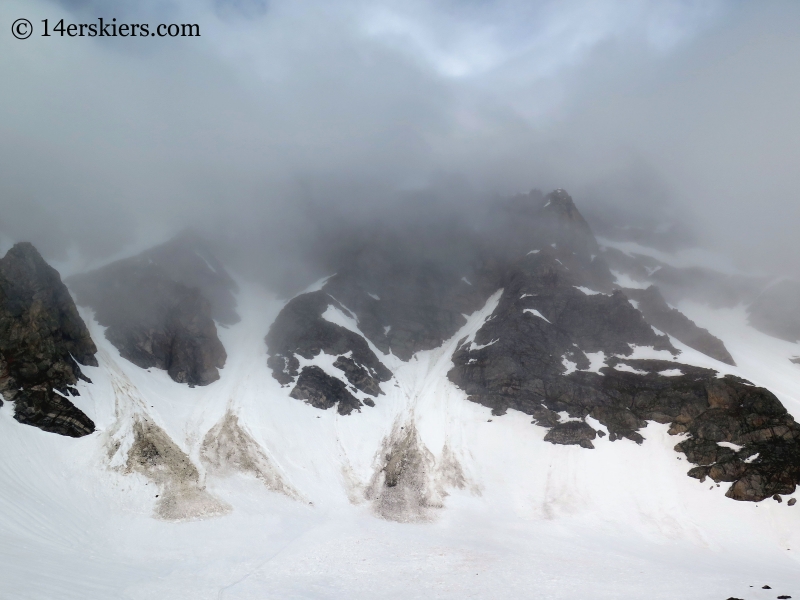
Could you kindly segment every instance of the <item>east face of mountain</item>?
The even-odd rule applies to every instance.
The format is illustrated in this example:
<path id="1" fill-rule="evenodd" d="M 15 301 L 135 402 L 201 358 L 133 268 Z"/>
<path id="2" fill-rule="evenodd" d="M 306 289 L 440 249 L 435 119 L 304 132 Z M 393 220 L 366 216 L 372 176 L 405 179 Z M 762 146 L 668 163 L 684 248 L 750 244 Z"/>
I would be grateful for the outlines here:
<path id="1" fill-rule="evenodd" d="M 93 421 L 71 403 L 67 397 L 79 395 L 75 386 L 80 378 L 86 380 L 79 365 L 97 366 L 95 345 L 67 289 L 56 270 L 49 266 L 30 243 L 18 243 L 0 261 L 0 392 L 5 400 L 14 402 L 16 421 L 73 438 L 87 435 L 95 430 Z"/>
<path id="2" fill-rule="evenodd" d="M 343 370 L 341 377 L 310 365 L 299 371 L 298 355 L 309 361 L 322 352 L 355 361 L 355 367 L 375 376 L 383 365 L 364 341 L 407 362 L 417 351 L 438 347 L 466 322 L 465 317 L 485 304 L 490 295 L 502 289 L 497 306 L 473 338 L 460 341 L 448 377 L 468 394 L 468 399 L 490 407 L 497 416 L 512 408 L 531 415 L 537 424 L 549 430 L 544 440 L 557 444 L 575 444 L 591 450 L 598 435 L 642 443 L 640 430 L 650 421 L 670 424 L 670 433 L 688 436 L 675 448 L 696 465 L 690 476 L 732 482 L 728 495 L 737 500 L 761 500 L 774 494 L 791 493 L 800 479 L 800 429 L 772 393 L 743 380 L 674 361 L 630 359 L 638 346 L 679 355 L 666 336 L 655 333 L 654 327 L 723 362 L 734 363 L 723 343 L 667 304 L 655 286 L 645 290 L 620 290 L 592 231 L 566 192 L 558 190 L 545 196 L 535 191 L 506 201 L 481 233 L 468 232 L 458 243 L 465 246 L 470 264 L 429 261 L 411 251 L 387 252 L 384 244 L 374 241 L 347 255 L 321 290 L 296 297 L 287 304 L 267 336 L 269 362 L 276 380 L 293 387 L 291 395 L 323 410 L 337 404 L 342 415 L 358 406 L 348 397 L 347 384 L 354 390 L 358 387 Z M 334 309 L 352 320 L 354 331 L 332 323 L 324 316 Z M 633 267 L 653 274 L 634 260 Z M 739 449 L 717 446 L 724 441 Z"/>

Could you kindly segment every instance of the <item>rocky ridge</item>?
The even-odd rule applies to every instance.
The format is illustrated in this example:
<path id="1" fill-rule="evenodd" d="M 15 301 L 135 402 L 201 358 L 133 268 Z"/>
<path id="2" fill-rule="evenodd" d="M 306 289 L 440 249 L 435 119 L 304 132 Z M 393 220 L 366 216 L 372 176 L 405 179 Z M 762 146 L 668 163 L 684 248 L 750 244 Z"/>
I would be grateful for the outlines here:
<path id="1" fill-rule="evenodd" d="M 767 277 L 728 273 L 705 267 L 679 267 L 668 264 L 651 256 L 635 252 L 625 252 L 615 247 L 601 246 L 602 256 L 614 271 L 627 275 L 636 281 L 658 286 L 658 295 L 674 305 L 685 299 L 720 307 L 746 306 L 750 325 L 767 335 L 792 342 L 800 341 L 800 282 L 789 278 L 771 282 Z M 675 332 L 668 332 L 688 345 L 724 362 L 728 362 L 725 352 L 721 352 L 718 343 L 709 337 L 706 332 L 696 330 L 693 323 L 689 327 L 680 323 L 681 319 L 667 314 L 666 310 L 650 302 L 652 311 L 663 314 L 655 319 L 665 325 L 671 322 L 675 327 Z M 653 296 L 649 299 L 660 305 L 661 301 Z M 652 325 L 668 331 L 654 322 Z M 632 296 L 642 293 L 634 291 Z"/>
<path id="2" fill-rule="evenodd" d="M 688 346 L 726 364 L 735 365 L 734 360 L 722 342 L 705 329 L 699 327 L 691 320 L 676 309 L 670 307 L 666 302 L 656 286 L 651 286 L 646 289 L 623 289 L 626 296 L 636 303 L 638 309 L 650 325 L 674 337 Z"/>
<path id="3" fill-rule="evenodd" d="M 726 273 L 706 267 L 677 267 L 666 263 L 651 256 L 633 252 L 624 252 L 617 248 L 601 245 L 602 254 L 612 270 L 628 275 L 636 281 L 657 286 L 666 300 L 674 304 L 686 299 L 704 303 L 717 307 L 731 307 L 741 304 L 751 304 L 767 282 L 765 278 L 747 275 Z"/>
<path id="4" fill-rule="evenodd" d="M 481 307 L 496 290 L 501 290 L 497 306 L 475 335 L 459 341 L 448 378 L 467 393 L 468 399 L 490 407 L 496 416 L 512 408 L 531 415 L 535 424 L 547 428 L 546 442 L 592 448 L 598 436 L 644 442 L 640 432 L 649 420 L 670 425 L 670 433 L 682 436 L 675 448 L 696 465 L 688 475 L 732 483 L 727 496 L 739 500 L 760 500 L 776 494 L 791 493 L 800 479 L 800 430 L 774 395 L 743 380 L 677 362 L 679 351 L 653 327 L 722 362 L 734 364 L 723 343 L 667 304 L 655 286 L 645 290 L 622 289 L 616 284 L 604 252 L 566 191 L 558 190 L 546 196 L 534 191 L 505 202 L 481 239 L 475 240 L 474 258 L 462 278 L 456 268 L 419 261 L 400 262 L 368 250 L 348 259 L 320 291 L 299 296 L 288 303 L 267 336 L 269 363 L 275 377 L 285 385 L 296 383 L 291 395 L 322 409 L 337 405 L 343 415 L 358 407 L 346 388 L 360 389 L 344 370 L 341 378 L 310 364 L 300 372 L 296 353 L 307 359 L 323 354 L 351 357 L 374 378 L 380 362 L 366 343 L 406 361 L 417 351 L 438 346 L 465 322 L 463 316 Z M 333 305 L 356 324 L 352 331 L 327 321 L 324 314 Z M 639 348 L 661 358 L 637 359 Z M 634 260 L 632 269 L 641 267 L 649 277 L 654 273 Z"/>
<path id="5" fill-rule="evenodd" d="M 79 365 L 98 366 L 95 356 L 97 350 L 59 273 L 47 263 L 30 243 L 18 243 L 0 261 L 0 392 L 4 400 L 14 402 L 14 416 L 17 421 L 66 436 L 79 437 L 93 433 L 94 422 L 70 401 L 68 397 L 80 395 L 75 385 L 80 378 L 88 382 Z"/>

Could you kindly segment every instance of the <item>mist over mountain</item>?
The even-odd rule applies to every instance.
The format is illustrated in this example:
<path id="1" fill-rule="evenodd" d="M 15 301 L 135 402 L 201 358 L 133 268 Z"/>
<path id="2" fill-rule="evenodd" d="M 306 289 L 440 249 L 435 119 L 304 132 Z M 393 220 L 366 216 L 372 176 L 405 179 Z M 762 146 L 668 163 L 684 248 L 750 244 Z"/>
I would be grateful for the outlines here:
<path id="1" fill-rule="evenodd" d="M 0 5 L 0 69 L 0 541 L 0 598 L 347 598 L 744 599 L 800 597 L 800 265 L 799 261 L 800 5 L 794 2 L 519 0 L 340 0 L 7 0 Z M 74 32 L 100 21 L 150 31 L 199 31 L 201 35 L 91 36 Z"/>
<path id="2" fill-rule="evenodd" d="M 739 265 L 771 274 L 795 274 L 798 175 L 794 167 L 798 129 L 797 39 L 798 9 L 794 3 L 604 3 L 575 2 L 415 3 L 217 2 L 213 3 L 153 2 L 6 2 L 2 9 L 4 18 L 87 20 L 101 14 L 131 21 L 200 22 L 203 36 L 192 39 L 3 38 L 3 79 L 11 82 L 2 100 L 1 233 L 6 246 L 15 241 L 32 240 L 49 260 L 72 258 L 76 271 L 121 252 L 133 253 L 192 226 L 224 244 L 253 270 L 278 280 L 287 268 L 264 256 L 299 255 L 315 240 L 317 228 L 415 211 L 407 198 L 430 194 L 449 206 L 449 214 L 466 212 L 474 201 L 536 189 L 568 188 L 588 217 L 615 209 L 634 225 L 662 214 L 686 233 L 681 239 L 720 249 Z"/>

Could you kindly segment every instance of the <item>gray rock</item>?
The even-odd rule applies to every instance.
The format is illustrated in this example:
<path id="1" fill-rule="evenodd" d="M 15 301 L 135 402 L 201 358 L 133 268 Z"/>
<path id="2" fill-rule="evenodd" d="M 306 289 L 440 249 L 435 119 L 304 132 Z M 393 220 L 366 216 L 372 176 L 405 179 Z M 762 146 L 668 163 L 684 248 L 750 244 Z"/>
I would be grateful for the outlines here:
<path id="1" fill-rule="evenodd" d="M 160 266 L 170 279 L 189 288 L 199 290 L 202 297 L 207 300 L 211 308 L 211 317 L 220 324 L 229 325 L 239 322 L 240 318 L 236 310 L 237 304 L 234 293 L 238 291 L 238 286 L 222 264 L 212 252 L 207 242 L 197 234 L 187 231 L 167 242 L 148 250 L 137 256 L 140 261 L 152 262 Z"/>
<path id="2" fill-rule="evenodd" d="M 94 422 L 64 396 L 78 396 L 75 385 L 79 379 L 89 380 L 83 375 L 79 363 L 97 367 L 95 346 L 86 327 L 57 271 L 48 265 L 30 243 L 21 243 L 15 245 L 0 262 L 0 392 L 5 400 L 15 402 L 15 420 L 47 431 L 73 437 L 88 435 L 94 431 Z"/>
<path id="3" fill-rule="evenodd" d="M 492 408 L 493 415 L 502 415 L 509 407 L 532 415 L 538 424 L 549 429 L 545 439 L 554 443 L 591 445 L 593 429 L 580 421 L 555 423 L 552 414 L 564 411 L 575 420 L 591 416 L 608 429 L 610 441 L 625 438 L 642 444 L 641 430 L 649 420 L 669 424 L 671 434 L 686 433 L 689 438 L 675 448 L 696 465 L 689 475 L 733 483 L 726 494 L 733 499 L 759 501 L 777 494 L 791 494 L 800 480 L 800 428 L 772 393 L 733 376 L 719 377 L 715 371 L 668 361 L 629 359 L 633 346 L 648 346 L 678 354 L 666 337 L 656 335 L 639 310 L 632 307 L 623 293 L 586 295 L 574 288 L 591 282 L 586 270 L 570 265 L 545 246 L 538 251 L 497 269 L 496 285 L 504 290 L 497 307 L 474 337 L 475 348 L 462 342 L 454 354 L 449 379 L 466 391 L 470 400 Z M 683 316 L 664 309 L 663 300 L 653 290 L 642 292 L 646 311 L 654 321 L 724 359 L 723 348 Z M 587 354 L 602 351 L 608 358 L 599 373 L 590 372 Z M 739 452 L 718 446 L 718 442 L 731 442 L 743 447 Z M 661 371 L 680 369 L 682 376 L 662 376 Z M 575 372 L 566 373 L 567 360 L 574 365 Z"/>
<path id="4" fill-rule="evenodd" d="M 349 312 L 323 290 L 302 295 L 293 299 L 282 309 L 266 337 L 267 348 L 270 355 L 267 362 L 277 380 L 284 385 L 294 382 L 298 375 L 299 362 L 296 354 L 310 360 L 322 352 L 338 357 L 334 365 L 339 368 L 355 388 L 375 396 L 382 393 L 379 383 L 391 380 L 392 374 L 377 357 L 363 337 L 341 326 L 324 319 L 322 315 L 329 306 L 335 306 L 345 313 Z"/>
<path id="5" fill-rule="evenodd" d="M 402 248 L 389 247 L 376 243 L 345 257 L 344 263 L 322 289 L 355 315 L 362 332 L 378 349 L 407 361 L 418 351 L 436 348 L 455 333 L 466 321 L 463 315 L 471 313 L 480 306 L 482 299 L 481 291 L 463 280 L 461 271 L 442 268 L 430 261 L 409 254 Z"/>
<path id="6" fill-rule="evenodd" d="M 192 249 L 177 242 L 170 243 L 135 257 L 115 262 L 95 271 L 70 278 L 68 282 L 75 292 L 79 303 L 93 308 L 98 322 L 107 327 L 106 336 L 124 358 L 143 368 L 153 367 L 166 370 L 174 381 L 191 385 L 206 385 L 220 378 L 218 370 L 224 366 L 227 356 L 224 348 L 218 337 L 211 304 L 202 291 L 214 286 L 209 283 L 202 287 L 190 287 L 177 279 L 186 281 L 202 279 L 201 272 L 208 271 L 207 279 L 220 278 L 219 290 L 229 290 L 221 264 L 212 269 L 209 263 Z M 217 308 L 230 320 L 234 317 L 223 308 Z M 180 277 L 176 274 L 182 265 L 187 268 Z"/>
<path id="7" fill-rule="evenodd" d="M 583 421 L 570 421 L 557 424 L 549 430 L 544 439 L 554 444 L 567 445 L 577 445 L 589 449 L 593 449 L 592 440 L 596 438 L 597 432 L 593 428 Z"/>
<path id="8" fill-rule="evenodd" d="M 360 410 L 362 403 L 349 392 L 345 384 L 338 379 L 328 375 L 319 367 L 312 365 L 303 368 L 295 386 L 290 393 L 291 397 L 305 401 L 316 408 L 325 410 L 336 406 L 340 415 L 348 415 L 354 410 Z"/>

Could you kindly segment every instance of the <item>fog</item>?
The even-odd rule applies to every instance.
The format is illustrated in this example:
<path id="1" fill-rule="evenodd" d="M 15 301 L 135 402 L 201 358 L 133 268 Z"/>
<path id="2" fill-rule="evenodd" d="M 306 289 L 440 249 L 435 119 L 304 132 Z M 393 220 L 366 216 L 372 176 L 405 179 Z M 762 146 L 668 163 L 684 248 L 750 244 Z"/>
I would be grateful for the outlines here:
<path id="1" fill-rule="evenodd" d="M 583 212 L 636 223 L 676 219 L 699 243 L 731 256 L 744 270 L 800 275 L 797 195 L 800 188 L 800 6 L 796 2 L 564 1 L 400 1 L 228 0 L 119 2 L 6 0 L 0 6 L 0 116 L 0 250 L 26 239 L 66 271 L 78 271 L 163 240 L 188 226 L 204 233 L 241 269 L 280 282 L 305 280 L 326 241 L 351 236 L 378 226 L 410 227 L 430 219 L 468 221 L 496 197 L 534 189 L 567 188 Z M 14 39 L 8 27 L 22 16 L 41 29 L 41 19 L 79 23 L 103 18 L 133 23 L 198 23 L 200 38 L 44 38 Z"/>

